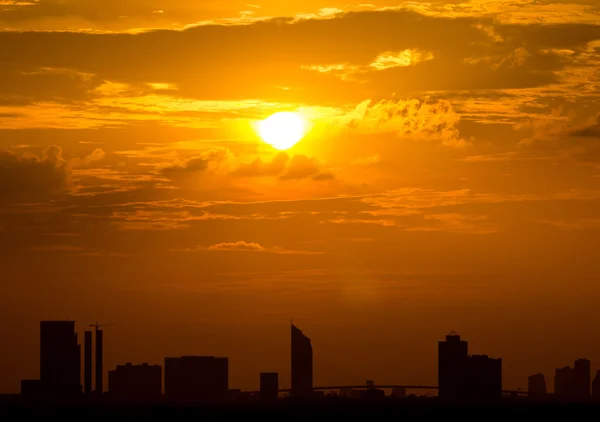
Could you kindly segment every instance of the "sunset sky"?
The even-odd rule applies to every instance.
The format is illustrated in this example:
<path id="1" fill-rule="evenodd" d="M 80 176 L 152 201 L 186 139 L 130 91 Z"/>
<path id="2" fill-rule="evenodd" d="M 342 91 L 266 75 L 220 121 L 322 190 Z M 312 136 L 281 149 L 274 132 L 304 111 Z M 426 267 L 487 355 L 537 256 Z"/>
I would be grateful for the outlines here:
<path id="1" fill-rule="evenodd" d="M 127 362 L 161 363 L 165 356 L 194 355 L 229 356 L 231 388 L 257 389 L 260 371 L 279 371 L 281 387 L 289 386 L 289 318 L 313 340 L 316 385 L 378 383 L 437 384 L 437 342 L 454 329 L 470 342 L 470 351 L 504 358 L 504 389 L 526 388 L 527 376 L 542 371 L 552 392 L 554 370 L 585 356 L 600 370 L 600 55 L 600 6 L 597 0 L 463 0 L 422 2 L 325 0 L 141 0 L 0 0 L 0 359 L 0 393 L 19 392 L 21 378 L 38 378 L 39 320 L 76 319 L 79 329 L 96 322 L 113 324 L 105 332 L 105 369 Z M 294 112 L 306 125 L 305 137 L 290 149 L 276 149 L 260 138 L 259 121 L 279 111 Z"/>

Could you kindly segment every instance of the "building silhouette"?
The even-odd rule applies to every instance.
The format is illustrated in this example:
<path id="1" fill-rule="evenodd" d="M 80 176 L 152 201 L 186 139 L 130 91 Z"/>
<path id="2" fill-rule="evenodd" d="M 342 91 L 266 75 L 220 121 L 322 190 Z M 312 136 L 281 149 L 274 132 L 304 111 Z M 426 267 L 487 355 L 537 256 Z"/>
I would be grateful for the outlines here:
<path id="1" fill-rule="evenodd" d="M 373 388 L 367 388 L 366 390 L 360 391 L 360 397 L 364 399 L 377 399 L 384 398 L 385 396 L 385 391 L 381 389 Z"/>
<path id="2" fill-rule="evenodd" d="M 160 365 L 150 365 L 146 363 L 139 365 L 135 365 L 128 363 L 125 365 L 119 365 L 113 370 L 108 372 L 108 390 L 110 398 L 122 402 L 151 403 L 159 401 L 162 395 L 162 369 Z"/>
<path id="3" fill-rule="evenodd" d="M 597 370 L 596 374 L 592 382 L 592 399 L 596 401 L 600 401 L 600 370 Z"/>
<path id="4" fill-rule="evenodd" d="M 573 370 L 569 365 L 564 367 L 555 369 L 555 395 L 562 399 L 569 399 L 573 398 L 573 381 L 574 377 Z"/>
<path id="5" fill-rule="evenodd" d="M 547 388 L 544 374 L 538 373 L 528 377 L 528 393 L 530 397 L 541 397 L 547 393 Z"/>
<path id="6" fill-rule="evenodd" d="M 396 398 L 403 399 L 407 397 L 407 395 L 406 388 L 400 387 L 392 389 L 391 395 Z"/>
<path id="7" fill-rule="evenodd" d="M 80 356 L 81 352 L 76 333 L 74 321 L 42 321 L 40 324 L 40 381 L 45 386 L 50 387 L 56 391 L 62 391 L 72 393 L 77 393 L 81 391 Z"/>
<path id="8" fill-rule="evenodd" d="M 40 380 L 23 380 L 21 386 L 21 393 L 27 397 L 60 399 L 65 398 L 74 398 L 82 392 L 81 379 L 81 350 L 78 342 L 74 321 L 40 321 Z"/>
<path id="9" fill-rule="evenodd" d="M 468 342 L 452 331 L 438 345 L 438 383 L 439 397 L 444 401 L 488 402 L 498 400 L 502 395 L 502 359 L 481 355 L 469 355 Z M 74 321 L 40 321 L 40 378 L 36 380 L 22 380 L 21 387 L 22 396 L 48 399 L 52 402 L 81 396 L 81 352 Z M 227 357 L 203 356 L 165 357 L 164 370 L 165 399 L 181 403 L 213 403 L 228 400 L 257 400 L 256 393 L 229 389 L 229 362 Z M 377 386 L 373 380 L 366 380 L 366 386 L 355 387 L 313 387 L 313 351 L 311 339 L 291 323 L 291 397 L 325 397 L 324 389 L 339 389 L 342 396 L 357 398 L 375 399 L 386 396 L 383 388 L 393 388 L 392 397 L 403 398 L 407 396 L 406 389 L 436 389 L 434 386 Z M 135 403 L 155 403 L 162 399 L 162 368 L 158 365 L 126 363 L 108 372 L 108 397 L 120 402 Z M 554 370 L 555 394 L 559 399 L 573 402 L 600 401 L 600 369 L 591 382 L 591 362 L 587 359 L 576 359 L 573 366 L 567 366 Z M 83 391 L 87 394 L 91 393 L 94 380 L 95 392 L 101 393 L 103 389 L 103 332 L 97 323 L 84 332 L 83 377 Z M 279 395 L 279 377 L 277 372 L 262 372 L 260 376 L 260 401 L 271 403 L 277 402 Z M 544 374 L 538 373 L 529 376 L 527 393 L 530 398 L 542 398 L 548 393 Z M 507 392 L 515 397 L 525 392 Z"/>
<path id="10" fill-rule="evenodd" d="M 92 393 L 92 367 L 93 363 L 92 350 L 92 333 L 89 329 L 84 332 L 84 392 L 87 396 Z"/>
<path id="11" fill-rule="evenodd" d="M 268 402 L 272 402 L 277 401 L 278 397 L 278 373 L 274 372 L 268 373 L 260 373 L 260 397 L 261 401 Z"/>
<path id="12" fill-rule="evenodd" d="M 209 356 L 185 356 L 165 358 L 165 398 L 170 401 L 197 402 L 215 402 L 227 400 L 229 391 L 228 378 L 228 358 Z"/>
<path id="13" fill-rule="evenodd" d="M 310 338 L 304 335 L 301 330 L 296 327 L 292 323 L 291 328 L 291 393 L 292 397 L 310 397 L 313 393 L 313 351 Z"/>
<path id="14" fill-rule="evenodd" d="M 103 330 L 96 325 L 95 332 L 95 393 L 101 395 L 103 392 Z"/>
<path id="15" fill-rule="evenodd" d="M 486 355 L 473 355 L 468 357 L 466 371 L 466 398 L 473 400 L 491 400 L 500 398 L 502 391 L 502 360 L 491 358 Z"/>
<path id="16" fill-rule="evenodd" d="M 502 388 L 502 360 L 491 358 L 486 355 L 468 355 L 468 342 L 461 339 L 457 333 L 453 332 L 446 336 L 446 340 L 438 342 L 438 381 L 439 395 L 442 400 L 449 401 L 469 400 L 482 401 L 495 400 L 501 398 Z"/>
<path id="17" fill-rule="evenodd" d="M 573 371 L 573 397 L 580 401 L 588 401 L 590 398 L 591 372 L 591 362 L 587 359 L 577 359 L 574 364 Z"/>
<path id="18" fill-rule="evenodd" d="M 567 366 L 555 369 L 555 395 L 561 399 L 566 400 L 583 402 L 590 400 L 591 370 L 591 365 L 589 360 L 585 359 L 577 359 L 573 367 Z"/>
<path id="19" fill-rule="evenodd" d="M 457 333 L 452 332 L 446 336 L 445 341 L 438 341 L 438 393 L 440 398 L 444 400 L 458 400 L 465 397 L 465 375 L 468 356 L 468 343 L 460 338 Z"/>

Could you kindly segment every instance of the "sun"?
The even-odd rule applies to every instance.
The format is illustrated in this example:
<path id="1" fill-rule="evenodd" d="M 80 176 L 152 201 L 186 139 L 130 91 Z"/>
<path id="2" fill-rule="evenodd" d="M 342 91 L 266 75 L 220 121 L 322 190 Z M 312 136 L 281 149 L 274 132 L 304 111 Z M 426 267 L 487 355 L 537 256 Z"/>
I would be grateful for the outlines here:
<path id="1" fill-rule="evenodd" d="M 305 136 L 307 129 L 307 124 L 303 117 L 299 114 L 294 112 L 278 112 L 259 122 L 258 129 L 259 134 L 264 141 L 279 150 L 286 150 L 292 147 L 297 143 Z"/>

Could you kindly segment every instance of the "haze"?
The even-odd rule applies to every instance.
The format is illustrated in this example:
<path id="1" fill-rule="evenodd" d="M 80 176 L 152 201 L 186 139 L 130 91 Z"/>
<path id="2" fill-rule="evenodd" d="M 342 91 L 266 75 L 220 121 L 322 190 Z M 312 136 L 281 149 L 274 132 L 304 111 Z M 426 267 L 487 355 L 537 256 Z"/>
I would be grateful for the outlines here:
<path id="1" fill-rule="evenodd" d="M 398 2 L 377 0 L 371 6 L 348 0 L 257 1 L 121 0 L 0 1 L 0 215 L 0 392 L 18 392 L 20 379 L 37 378 L 39 320 L 76 319 L 80 328 L 93 323 L 113 324 L 105 331 L 105 369 L 127 362 L 162 363 L 163 356 L 192 354 L 229 356 L 231 388 L 257 390 L 259 372 L 280 371 L 280 386 L 289 385 L 289 318 L 313 340 L 315 385 L 363 384 L 369 378 L 380 384 L 436 384 L 436 343 L 453 329 L 469 342 L 470 351 L 503 358 L 504 389 L 526 388 L 527 375 L 545 372 L 551 391 L 553 370 L 583 356 L 592 360 L 592 370 L 600 368 L 600 312 L 600 9 L 596 0 L 544 0 Z M 281 110 L 299 113 L 312 123 L 307 136 L 291 148 L 280 152 L 258 137 L 255 123 Z"/>

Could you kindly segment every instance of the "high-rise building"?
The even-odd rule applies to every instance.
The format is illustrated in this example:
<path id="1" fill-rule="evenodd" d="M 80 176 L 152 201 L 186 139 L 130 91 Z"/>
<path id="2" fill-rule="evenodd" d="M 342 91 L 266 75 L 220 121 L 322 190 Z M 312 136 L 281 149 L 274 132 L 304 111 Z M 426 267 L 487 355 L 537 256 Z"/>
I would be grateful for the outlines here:
<path id="1" fill-rule="evenodd" d="M 172 401 L 196 402 L 200 401 L 209 402 L 222 401 L 228 398 L 229 385 L 228 384 L 228 358 L 224 358 L 211 356 L 184 356 L 182 357 L 173 357 L 165 359 L 165 399 Z"/>
<path id="2" fill-rule="evenodd" d="M 60 396 L 75 395 L 81 393 L 81 352 L 76 333 L 74 321 L 41 321 L 40 326 L 40 385 L 48 394 Z"/>
<path id="3" fill-rule="evenodd" d="M 92 392 L 92 331 L 86 330 L 84 333 L 84 393 L 87 395 Z"/>
<path id="4" fill-rule="evenodd" d="M 479 401 L 480 400 L 487 401 L 501 398 L 502 386 L 502 360 L 491 358 L 486 355 L 473 355 L 468 357 L 467 361 L 465 378 L 466 398 Z"/>
<path id="5" fill-rule="evenodd" d="M 531 397 L 539 397 L 545 395 L 547 392 L 547 388 L 544 374 L 539 373 L 529 376 L 528 381 L 528 395 Z"/>
<path id="6" fill-rule="evenodd" d="M 278 397 L 278 388 L 279 390 L 278 381 L 278 373 L 274 372 L 275 373 L 260 373 L 260 395 L 261 401 L 270 402 L 277 401 Z"/>
<path id="7" fill-rule="evenodd" d="M 573 395 L 577 400 L 582 401 L 586 401 L 590 399 L 591 371 L 591 365 L 589 359 L 577 359 L 574 364 L 573 371 Z"/>
<path id="8" fill-rule="evenodd" d="M 555 393 L 557 397 L 564 399 L 569 398 L 573 398 L 573 392 L 574 390 L 573 385 L 573 381 L 574 377 L 573 370 L 570 366 L 566 366 L 562 368 L 557 368 L 555 371 Z"/>
<path id="9" fill-rule="evenodd" d="M 154 403 L 160 400 L 162 395 L 162 369 L 160 365 L 149 365 L 145 363 L 141 365 L 134 365 L 128 363 L 125 365 L 120 365 L 114 370 L 108 372 L 108 386 L 109 396 L 113 399 L 123 402 L 135 402 Z"/>
<path id="10" fill-rule="evenodd" d="M 103 331 L 96 326 L 95 335 L 95 386 L 95 393 L 101 395 L 103 392 Z"/>
<path id="11" fill-rule="evenodd" d="M 457 333 L 453 332 L 446 336 L 446 341 L 438 341 L 438 385 L 440 398 L 444 400 L 456 400 L 464 397 L 465 393 L 465 375 L 468 356 L 468 343 L 460 338 Z"/>
<path id="12" fill-rule="evenodd" d="M 446 336 L 446 340 L 438 342 L 438 385 L 440 398 L 446 401 L 469 400 L 495 400 L 501 398 L 502 384 L 502 360 L 490 358 L 486 355 L 468 355 L 468 343 L 461 339 L 457 333 L 453 332 Z"/>
<path id="13" fill-rule="evenodd" d="M 313 393 L 313 351 L 310 338 L 304 335 L 303 332 L 292 324 L 291 327 L 291 393 L 292 397 L 310 397 Z"/>
<path id="14" fill-rule="evenodd" d="M 593 380 L 592 383 L 592 396 L 593 400 L 598 401 L 600 401 L 600 370 L 597 370 L 596 375 Z"/>

